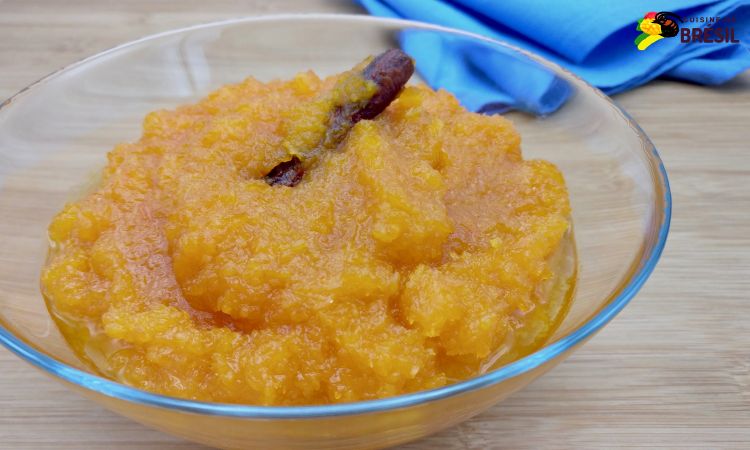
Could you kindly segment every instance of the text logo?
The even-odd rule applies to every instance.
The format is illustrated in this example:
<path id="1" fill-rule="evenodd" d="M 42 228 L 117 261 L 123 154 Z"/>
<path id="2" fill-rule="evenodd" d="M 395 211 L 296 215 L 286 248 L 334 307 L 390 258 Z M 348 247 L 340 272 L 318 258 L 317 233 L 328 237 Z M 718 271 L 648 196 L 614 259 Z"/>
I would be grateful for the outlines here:
<path id="1" fill-rule="evenodd" d="M 735 44 L 741 42 L 735 38 L 735 30 L 732 25 L 737 21 L 735 16 L 711 16 L 681 17 L 671 12 L 663 11 L 661 12 L 648 12 L 643 18 L 638 20 L 636 29 L 641 32 L 636 38 L 634 43 L 640 51 L 645 50 L 654 43 L 664 38 L 670 38 L 679 35 L 681 44 L 694 43 L 708 44 L 721 43 L 728 43 Z M 690 27 L 689 24 L 697 24 L 697 27 Z"/>

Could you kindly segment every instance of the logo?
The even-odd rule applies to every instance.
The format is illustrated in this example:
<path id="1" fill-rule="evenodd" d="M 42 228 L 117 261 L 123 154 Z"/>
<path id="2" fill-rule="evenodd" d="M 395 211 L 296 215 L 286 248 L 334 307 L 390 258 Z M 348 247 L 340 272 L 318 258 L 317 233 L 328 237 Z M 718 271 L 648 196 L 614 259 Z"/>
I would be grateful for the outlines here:
<path id="1" fill-rule="evenodd" d="M 670 38 L 678 35 L 680 28 L 677 21 L 683 22 L 679 16 L 671 12 L 661 11 L 663 12 L 648 12 L 643 18 L 638 20 L 637 30 L 642 33 L 633 41 L 639 50 L 644 50 L 654 43 L 664 38 Z"/>
<path id="2" fill-rule="evenodd" d="M 642 33 L 636 37 L 634 42 L 639 51 L 645 50 L 654 43 L 664 38 L 671 38 L 679 35 L 681 44 L 696 43 L 704 44 L 719 43 L 737 44 L 741 42 L 735 38 L 735 30 L 732 25 L 738 21 L 735 16 L 711 16 L 683 17 L 671 12 L 663 11 L 661 12 L 648 12 L 643 18 L 638 20 L 636 29 Z M 685 24 L 697 24 L 697 27 L 681 26 L 677 22 Z"/>

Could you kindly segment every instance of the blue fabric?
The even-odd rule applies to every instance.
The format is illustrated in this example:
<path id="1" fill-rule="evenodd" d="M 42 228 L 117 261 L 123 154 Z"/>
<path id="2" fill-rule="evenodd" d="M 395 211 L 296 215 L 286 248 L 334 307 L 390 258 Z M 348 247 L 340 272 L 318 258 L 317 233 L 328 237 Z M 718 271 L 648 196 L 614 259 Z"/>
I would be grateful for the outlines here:
<path id="1" fill-rule="evenodd" d="M 632 0 L 613 2 L 586 0 L 566 1 L 542 0 L 356 0 L 373 15 L 416 20 L 461 29 L 504 41 L 537 54 L 570 70 L 608 94 L 629 90 L 660 76 L 707 85 L 724 83 L 750 67 L 750 2 L 746 0 Z M 539 114 L 549 113 L 561 105 L 567 95 L 566 86 L 556 77 L 532 64 L 519 64 L 515 56 L 488 58 L 492 53 L 478 49 L 473 56 L 467 56 L 468 41 L 452 42 L 433 33 L 407 32 L 401 35 L 402 48 L 417 59 L 417 69 L 430 85 L 449 89 L 470 109 L 481 110 L 491 104 L 505 104 Z M 644 51 L 638 50 L 635 44 L 637 21 L 650 11 L 672 11 L 687 19 L 694 17 L 734 17 L 734 21 L 715 25 L 735 28 L 735 36 L 742 44 L 681 42 L 679 36 L 660 40 Z M 685 22 L 680 27 L 708 27 L 709 23 Z"/>

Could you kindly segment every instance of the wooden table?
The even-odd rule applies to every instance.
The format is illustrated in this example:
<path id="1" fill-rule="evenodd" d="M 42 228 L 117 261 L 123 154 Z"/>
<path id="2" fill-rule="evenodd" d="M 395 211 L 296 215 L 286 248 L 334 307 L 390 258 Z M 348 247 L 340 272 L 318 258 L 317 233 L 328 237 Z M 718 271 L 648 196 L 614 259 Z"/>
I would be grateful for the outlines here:
<path id="1" fill-rule="evenodd" d="M 717 89 L 660 81 L 615 98 L 632 114 L 658 146 L 670 176 L 674 198 L 673 228 L 661 262 L 641 293 L 614 322 L 566 362 L 502 404 L 468 422 L 430 438 L 405 446 L 409 449 L 464 448 L 468 449 L 611 448 L 750 448 L 750 212 L 750 74 Z M 105 0 L 42 1 L 0 0 L 0 97 L 5 98 L 50 71 L 98 51 L 141 36 L 181 26 L 239 16 L 280 12 L 362 12 L 347 0 L 279 1 L 185 0 L 165 2 Z M 76 395 L 0 348 L 0 448 L 27 449 L 192 449 L 200 447 L 143 427 L 116 415 Z"/>

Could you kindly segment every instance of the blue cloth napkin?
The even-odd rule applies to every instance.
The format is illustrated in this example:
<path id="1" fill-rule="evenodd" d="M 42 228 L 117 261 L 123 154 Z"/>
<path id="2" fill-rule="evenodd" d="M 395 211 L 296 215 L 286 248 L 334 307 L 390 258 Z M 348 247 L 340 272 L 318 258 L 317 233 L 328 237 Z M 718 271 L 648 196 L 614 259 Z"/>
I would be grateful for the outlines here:
<path id="1" fill-rule="evenodd" d="M 660 76 L 707 85 L 724 83 L 750 67 L 750 2 L 746 0 L 634 0 L 611 2 L 588 0 L 567 1 L 537 0 L 356 0 L 373 15 L 416 20 L 461 29 L 503 41 L 537 54 L 570 70 L 608 94 L 629 90 Z M 481 49 L 467 50 L 468 42 L 451 41 L 438 33 L 406 32 L 400 36 L 402 48 L 416 58 L 418 71 L 430 85 L 451 90 L 469 109 L 485 111 L 502 110 L 506 105 L 538 114 L 549 114 L 563 104 L 568 94 L 566 83 L 537 65 L 518 63 L 518 57 L 504 57 Z M 639 20 L 649 11 L 673 11 L 685 19 L 680 27 L 732 27 L 740 44 L 720 43 L 680 42 L 680 36 L 661 39 L 645 50 L 639 51 L 633 40 L 641 33 L 636 28 Z M 733 18 L 729 23 L 690 22 L 690 18 L 716 17 Z"/>

